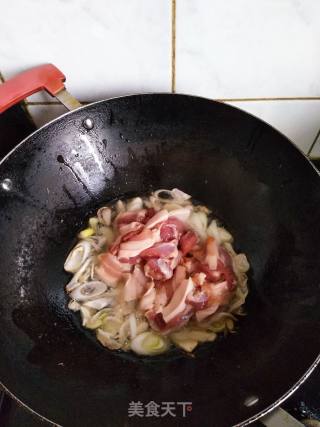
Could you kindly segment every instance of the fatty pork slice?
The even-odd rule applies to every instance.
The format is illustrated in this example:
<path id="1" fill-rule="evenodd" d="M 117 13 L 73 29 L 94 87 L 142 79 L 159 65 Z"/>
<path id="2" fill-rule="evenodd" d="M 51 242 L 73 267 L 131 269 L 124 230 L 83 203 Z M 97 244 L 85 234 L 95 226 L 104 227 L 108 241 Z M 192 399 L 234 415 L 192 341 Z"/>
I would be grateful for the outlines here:
<path id="1" fill-rule="evenodd" d="M 117 215 L 115 219 L 115 224 L 119 229 L 122 225 L 126 224 L 129 224 L 133 222 L 136 222 L 143 223 L 145 219 L 147 214 L 147 210 L 146 209 L 142 209 L 140 210 L 132 211 L 122 212 Z"/>
<path id="2" fill-rule="evenodd" d="M 169 218 L 173 218 L 177 219 L 183 223 L 184 224 L 186 223 L 191 213 L 192 209 L 191 207 L 185 207 L 181 208 L 175 209 L 169 212 Z"/>
<path id="3" fill-rule="evenodd" d="M 199 240 L 197 236 L 193 231 L 189 230 L 181 236 L 179 243 L 182 254 L 185 255 L 192 251 L 192 250 L 196 245 L 198 241 Z"/>
<path id="4" fill-rule="evenodd" d="M 149 248 L 159 241 L 159 230 L 152 230 L 144 228 L 140 233 L 135 235 L 129 240 L 121 243 L 119 248 L 118 257 L 120 259 L 129 259 L 138 256 L 140 253 Z"/>
<path id="5" fill-rule="evenodd" d="M 154 282 L 152 281 L 147 284 L 147 290 L 144 294 L 140 300 L 139 305 L 139 309 L 143 311 L 147 311 L 152 309 L 155 301 L 156 296 L 156 292 Z"/>
<path id="6" fill-rule="evenodd" d="M 183 312 L 186 307 L 186 299 L 188 294 L 194 290 L 194 284 L 191 278 L 182 281 L 175 291 L 168 305 L 164 307 L 162 313 L 164 321 L 167 323 L 182 312 Z"/>
<path id="7" fill-rule="evenodd" d="M 228 281 L 225 281 L 217 284 L 208 283 L 203 285 L 201 289 L 207 294 L 208 298 L 207 306 L 202 310 L 198 310 L 195 315 L 198 322 L 200 322 L 217 311 L 219 307 L 224 305 L 228 303 L 232 295 L 229 289 Z"/>
<path id="8" fill-rule="evenodd" d="M 139 265 L 136 265 L 132 273 L 128 275 L 126 282 L 124 286 L 124 300 L 127 302 L 139 299 L 143 295 L 146 286 L 147 280 L 142 269 Z"/>
<path id="9" fill-rule="evenodd" d="M 140 257 L 144 259 L 157 258 L 170 258 L 177 255 L 177 242 L 178 241 L 174 240 L 170 242 L 160 242 L 147 249 L 140 253 Z"/>
<path id="10" fill-rule="evenodd" d="M 144 271 L 146 276 L 154 280 L 157 280 L 161 281 L 170 279 L 173 275 L 173 270 L 170 265 L 170 260 L 168 259 L 156 258 L 150 258 L 146 263 L 144 267 Z"/>
<path id="11" fill-rule="evenodd" d="M 94 269 L 98 277 L 107 284 L 111 286 L 115 286 L 118 281 L 122 279 L 124 271 L 123 270 L 123 266 L 118 260 L 115 256 L 108 252 L 107 253 L 99 255 L 98 259 L 100 264 Z"/>
<path id="12" fill-rule="evenodd" d="M 151 229 L 155 227 L 157 225 L 168 220 L 168 211 L 164 209 L 159 211 L 156 214 L 150 218 L 145 225 L 146 228 Z"/>
<path id="13" fill-rule="evenodd" d="M 209 266 L 210 270 L 216 270 L 218 262 L 219 252 L 218 246 L 216 241 L 213 237 L 209 236 L 207 239 L 206 246 L 206 252 L 205 263 Z"/>
<path id="14" fill-rule="evenodd" d="M 163 319 L 163 315 L 161 312 L 157 312 L 153 309 L 147 311 L 145 314 L 151 328 L 154 330 L 163 334 L 168 334 L 174 331 L 179 329 L 188 323 L 194 312 L 193 306 L 186 304 L 184 310 L 171 319 L 167 324 Z"/>

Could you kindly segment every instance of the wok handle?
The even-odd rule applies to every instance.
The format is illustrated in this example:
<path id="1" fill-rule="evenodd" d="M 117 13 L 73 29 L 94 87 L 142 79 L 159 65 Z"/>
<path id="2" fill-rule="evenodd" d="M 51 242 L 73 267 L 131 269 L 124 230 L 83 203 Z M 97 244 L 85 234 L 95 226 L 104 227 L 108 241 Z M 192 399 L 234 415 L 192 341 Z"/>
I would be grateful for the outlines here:
<path id="1" fill-rule="evenodd" d="M 46 90 L 51 96 L 55 96 L 57 98 L 70 110 L 80 107 L 82 105 L 67 92 L 64 85 L 65 75 L 56 67 L 52 64 L 44 64 L 25 71 L 12 78 L 0 85 L 0 114 L 9 108 L 31 95 L 42 90 Z"/>

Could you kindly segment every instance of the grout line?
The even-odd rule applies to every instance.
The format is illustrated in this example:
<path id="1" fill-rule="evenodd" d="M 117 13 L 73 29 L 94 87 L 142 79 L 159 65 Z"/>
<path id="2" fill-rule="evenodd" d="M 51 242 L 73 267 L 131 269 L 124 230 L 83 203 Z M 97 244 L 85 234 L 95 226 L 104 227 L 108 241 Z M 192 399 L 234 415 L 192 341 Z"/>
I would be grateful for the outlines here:
<path id="1" fill-rule="evenodd" d="M 174 93 L 176 92 L 176 0 L 171 0 L 171 53 L 171 92 Z"/>
<path id="2" fill-rule="evenodd" d="M 320 138 L 320 127 L 309 149 L 307 153 L 307 156 L 310 157 L 313 150 L 318 140 L 320 141 L 319 136 Z"/>
<path id="3" fill-rule="evenodd" d="M 216 99 L 216 101 L 223 102 L 244 102 L 275 101 L 303 101 L 320 100 L 320 97 L 316 96 L 317 97 L 266 97 L 246 98 L 224 98 Z"/>

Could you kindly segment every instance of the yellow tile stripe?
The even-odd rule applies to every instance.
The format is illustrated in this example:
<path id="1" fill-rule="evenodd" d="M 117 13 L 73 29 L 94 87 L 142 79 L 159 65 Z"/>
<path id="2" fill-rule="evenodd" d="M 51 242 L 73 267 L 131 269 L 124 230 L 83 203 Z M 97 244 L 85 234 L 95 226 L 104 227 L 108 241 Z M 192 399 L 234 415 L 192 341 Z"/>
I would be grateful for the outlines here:
<path id="1" fill-rule="evenodd" d="M 170 0 L 172 1 L 171 6 L 171 89 L 172 93 L 175 93 L 176 89 L 176 0 Z"/>

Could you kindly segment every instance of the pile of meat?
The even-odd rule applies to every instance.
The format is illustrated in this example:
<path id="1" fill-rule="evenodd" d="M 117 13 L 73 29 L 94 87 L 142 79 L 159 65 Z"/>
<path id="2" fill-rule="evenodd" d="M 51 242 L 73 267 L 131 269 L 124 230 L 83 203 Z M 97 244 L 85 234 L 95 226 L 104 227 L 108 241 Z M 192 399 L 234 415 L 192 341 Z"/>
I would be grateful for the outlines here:
<path id="1" fill-rule="evenodd" d="M 187 223 L 192 210 L 191 205 L 169 211 L 164 208 L 157 212 L 152 208 L 118 213 L 113 222 L 113 226 L 117 233 L 117 238 L 105 253 L 98 255 L 99 262 L 95 269 L 96 275 L 111 287 L 123 286 L 122 298 L 127 302 L 135 302 L 136 308 L 144 314 L 153 330 L 166 334 L 183 326 L 192 318 L 199 323 L 216 312 L 219 308 L 229 303 L 237 284 L 230 255 L 212 236 L 200 237 Z"/>

